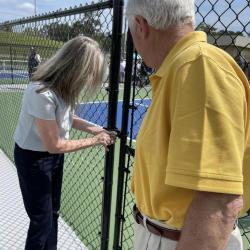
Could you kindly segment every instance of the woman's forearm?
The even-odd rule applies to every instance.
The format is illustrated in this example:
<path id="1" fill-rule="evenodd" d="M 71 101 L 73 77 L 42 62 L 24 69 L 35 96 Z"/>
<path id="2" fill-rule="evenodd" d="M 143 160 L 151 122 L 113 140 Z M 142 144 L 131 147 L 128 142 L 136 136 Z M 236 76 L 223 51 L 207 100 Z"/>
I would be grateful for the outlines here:
<path id="1" fill-rule="evenodd" d="M 74 140 L 69 140 L 59 139 L 57 142 L 50 144 L 50 147 L 46 149 L 51 153 L 56 154 L 63 153 L 67 153 L 72 152 L 83 149 L 93 146 L 100 145 L 100 144 L 96 138 L 94 137 L 90 138 L 89 138 Z"/>
<path id="2" fill-rule="evenodd" d="M 87 121 L 82 119 L 77 116 L 74 115 L 73 118 L 72 128 L 79 130 L 95 135 L 99 133 L 104 131 L 105 130 L 101 127 L 91 123 Z"/>
<path id="3" fill-rule="evenodd" d="M 109 145 L 114 143 L 115 142 L 115 138 L 107 133 L 105 132 L 101 132 L 95 135 L 94 137 L 74 140 L 69 140 L 62 138 L 59 137 L 59 129 L 57 123 L 53 120 L 49 120 L 35 119 L 35 123 L 38 129 L 41 140 L 44 146 L 47 150 L 48 152 L 56 154 L 59 153 L 66 153 L 75 151 L 93 146 L 99 145 L 103 145 L 107 151 Z"/>

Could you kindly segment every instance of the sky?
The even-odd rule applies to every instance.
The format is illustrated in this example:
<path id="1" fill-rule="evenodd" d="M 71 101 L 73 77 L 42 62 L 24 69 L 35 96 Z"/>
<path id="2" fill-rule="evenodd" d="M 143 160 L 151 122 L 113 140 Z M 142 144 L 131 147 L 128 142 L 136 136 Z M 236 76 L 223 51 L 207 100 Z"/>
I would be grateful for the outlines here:
<path id="1" fill-rule="evenodd" d="M 205 22 L 219 29 L 225 30 L 226 26 L 229 30 L 236 31 L 241 31 L 245 32 L 250 33 L 250 9 L 249 0 L 196 0 L 196 23 L 202 22 L 205 16 Z"/>
<path id="2" fill-rule="evenodd" d="M 38 14 L 42 14 L 46 12 L 53 11 L 57 10 L 61 8 L 62 9 L 71 7 L 78 6 L 81 4 L 85 5 L 86 1 L 87 0 L 0 0 L 0 22 L 4 22 L 4 21 L 22 18 L 22 17 L 33 16 L 35 12 L 35 1 L 36 3 L 36 13 Z"/>

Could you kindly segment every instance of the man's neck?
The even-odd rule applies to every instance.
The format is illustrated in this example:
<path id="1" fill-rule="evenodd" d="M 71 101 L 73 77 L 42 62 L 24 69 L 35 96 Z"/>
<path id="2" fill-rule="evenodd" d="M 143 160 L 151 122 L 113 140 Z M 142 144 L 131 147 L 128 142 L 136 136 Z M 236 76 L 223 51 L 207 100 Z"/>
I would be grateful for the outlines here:
<path id="1" fill-rule="evenodd" d="M 158 69 L 163 62 L 166 57 L 177 43 L 180 40 L 184 37 L 189 33 L 193 31 L 193 29 L 192 25 L 188 24 L 184 24 L 184 25 L 172 27 L 164 31 L 156 30 L 154 30 L 153 48 L 152 52 L 154 53 L 151 58 L 152 58 L 152 66 L 156 69 Z"/>

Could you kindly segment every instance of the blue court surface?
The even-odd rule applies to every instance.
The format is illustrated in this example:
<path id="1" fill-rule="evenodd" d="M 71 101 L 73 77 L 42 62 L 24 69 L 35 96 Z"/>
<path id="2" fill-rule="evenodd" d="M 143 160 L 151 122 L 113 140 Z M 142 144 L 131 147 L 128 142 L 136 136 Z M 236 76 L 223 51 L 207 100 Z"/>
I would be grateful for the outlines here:
<path id="1" fill-rule="evenodd" d="M 107 125 L 108 106 L 108 102 L 97 102 L 93 103 L 82 103 L 77 106 L 76 111 L 76 115 L 95 124 L 106 127 Z M 132 132 L 132 138 L 135 139 L 137 135 L 143 119 L 146 112 L 151 102 L 151 99 L 147 98 L 148 99 L 136 99 L 135 102 L 135 106 L 134 113 L 132 117 L 133 130 L 131 132 L 131 111 L 132 113 L 131 109 L 129 115 L 128 132 L 128 136 L 129 138 Z M 122 117 L 122 110 L 123 102 L 119 100 L 118 104 L 117 115 L 117 126 L 119 130 L 121 129 Z"/>
<path id="2" fill-rule="evenodd" d="M 14 78 L 15 79 L 21 79 L 19 78 L 23 79 L 28 78 L 28 73 L 26 72 L 1 72 L 0 70 L 0 79 L 6 79 L 4 78 L 10 79 Z"/>

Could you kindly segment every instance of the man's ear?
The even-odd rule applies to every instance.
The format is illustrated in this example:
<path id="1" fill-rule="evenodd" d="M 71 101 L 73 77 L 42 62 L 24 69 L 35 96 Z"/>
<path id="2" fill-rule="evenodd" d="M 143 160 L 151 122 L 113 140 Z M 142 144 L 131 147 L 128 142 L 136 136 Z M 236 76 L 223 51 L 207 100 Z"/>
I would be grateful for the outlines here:
<path id="1" fill-rule="evenodd" d="M 135 16 L 135 20 L 134 20 L 137 33 L 142 39 L 148 38 L 149 34 L 149 26 L 146 19 L 141 16 Z"/>

